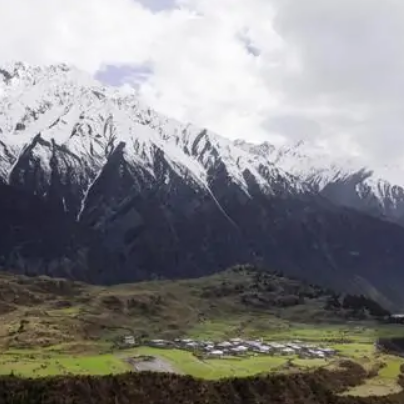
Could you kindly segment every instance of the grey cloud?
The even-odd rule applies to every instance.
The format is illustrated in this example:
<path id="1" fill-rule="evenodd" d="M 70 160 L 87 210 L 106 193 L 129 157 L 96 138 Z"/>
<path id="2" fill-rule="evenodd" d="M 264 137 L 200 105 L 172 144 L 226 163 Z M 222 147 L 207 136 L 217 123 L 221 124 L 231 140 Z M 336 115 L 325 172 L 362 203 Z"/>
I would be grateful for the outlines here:
<path id="1" fill-rule="evenodd" d="M 139 3 L 146 8 L 147 8 L 154 12 L 158 12 L 175 8 L 177 7 L 177 1 L 175 0 L 135 0 Z"/>
<path id="2" fill-rule="evenodd" d="M 390 111 L 386 114 L 381 111 L 375 111 L 364 120 L 362 124 L 357 126 L 353 132 L 358 143 L 368 152 L 369 156 L 372 160 L 379 160 L 383 163 L 393 162 L 397 160 L 401 160 L 404 156 L 404 104 L 401 111 Z"/>
<path id="3" fill-rule="evenodd" d="M 286 61 L 288 56 L 293 55 L 297 58 L 299 68 L 288 70 L 286 64 L 283 71 L 274 72 L 269 69 L 263 71 L 269 88 L 274 87 L 281 91 L 283 105 L 295 110 L 310 111 L 310 116 L 322 127 L 330 124 L 329 116 L 340 116 L 333 124 L 332 133 L 345 135 L 348 133 L 355 143 L 359 144 L 369 157 L 384 162 L 404 157 L 404 1 L 398 0 L 272 0 L 276 10 L 274 27 L 285 43 L 285 50 L 280 59 Z M 284 135 L 295 138 L 299 136 L 299 125 L 291 124 L 301 118 L 289 116 L 281 125 Z M 330 111 L 329 115 L 322 113 L 315 114 L 316 109 L 320 110 L 325 108 Z M 290 134 L 292 125 L 296 125 L 297 135 Z M 265 123 L 266 127 L 279 125 L 279 120 L 271 124 Z M 300 135 L 305 136 L 306 128 L 300 127 Z M 345 125 L 341 118 L 345 113 Z"/>
<path id="4" fill-rule="evenodd" d="M 261 54 L 261 50 L 255 45 L 251 39 L 248 34 L 248 32 L 241 32 L 238 36 L 238 38 L 243 44 L 245 48 L 248 53 L 255 57 L 259 56 Z"/>
<path id="5" fill-rule="evenodd" d="M 296 50 L 302 64 L 301 75 L 290 82 L 296 92 L 342 95 L 356 101 L 372 96 L 377 97 L 378 101 L 397 97 L 401 98 L 404 88 L 404 79 L 402 73 L 404 64 L 404 3 L 399 0 L 305 0 L 301 1 L 287 0 L 279 6 L 275 26 L 277 30 L 290 46 Z"/>
<path id="6" fill-rule="evenodd" d="M 316 122 L 302 116 L 283 114 L 284 115 L 271 116 L 267 118 L 263 124 L 266 130 L 270 132 L 282 134 L 292 141 L 305 140 L 312 140 L 322 135 L 322 131 L 320 125 Z"/>

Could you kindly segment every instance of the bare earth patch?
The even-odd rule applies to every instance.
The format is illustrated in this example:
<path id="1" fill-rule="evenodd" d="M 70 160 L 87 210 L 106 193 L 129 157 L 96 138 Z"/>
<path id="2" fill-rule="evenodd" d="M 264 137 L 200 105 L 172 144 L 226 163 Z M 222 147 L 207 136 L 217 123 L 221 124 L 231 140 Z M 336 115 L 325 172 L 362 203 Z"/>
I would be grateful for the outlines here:
<path id="1" fill-rule="evenodd" d="M 166 360 L 159 357 L 153 357 L 140 357 L 128 358 L 127 361 L 132 365 L 134 370 L 138 372 L 142 372 L 146 371 L 155 372 L 169 373 L 182 374 L 177 370 L 176 370 L 170 362 Z"/>

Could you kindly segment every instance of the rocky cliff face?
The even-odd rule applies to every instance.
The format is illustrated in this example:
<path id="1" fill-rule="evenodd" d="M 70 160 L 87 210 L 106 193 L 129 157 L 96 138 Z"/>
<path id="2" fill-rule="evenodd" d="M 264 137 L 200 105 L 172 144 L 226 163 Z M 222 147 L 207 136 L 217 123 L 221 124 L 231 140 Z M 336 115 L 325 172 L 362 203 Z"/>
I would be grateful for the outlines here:
<path id="1" fill-rule="evenodd" d="M 196 276 L 213 272 L 235 263 L 256 262 L 302 277 L 343 289 L 366 291 L 380 297 L 387 296 L 392 302 L 400 302 L 401 298 L 397 285 L 404 280 L 403 261 L 404 229 L 397 225 L 342 206 L 351 206 L 344 193 L 347 188 L 338 179 L 330 182 L 322 171 L 313 176 L 291 169 L 286 151 L 276 151 L 269 145 L 254 146 L 230 141 L 208 131 L 168 119 L 140 104 L 134 96 L 127 96 L 105 87 L 73 68 L 64 65 L 39 68 L 20 64 L 0 68 L 0 177 L 2 184 L 0 203 L 0 231 L 3 236 L 0 252 L 5 266 L 19 270 L 68 276 L 99 282 L 120 282 L 161 276 L 165 277 Z M 386 195 L 394 207 L 391 217 L 400 217 L 400 187 L 392 187 Z M 380 208 L 380 197 L 364 190 L 355 194 L 361 202 L 354 208 L 368 212 L 361 204 L 366 198 Z"/>

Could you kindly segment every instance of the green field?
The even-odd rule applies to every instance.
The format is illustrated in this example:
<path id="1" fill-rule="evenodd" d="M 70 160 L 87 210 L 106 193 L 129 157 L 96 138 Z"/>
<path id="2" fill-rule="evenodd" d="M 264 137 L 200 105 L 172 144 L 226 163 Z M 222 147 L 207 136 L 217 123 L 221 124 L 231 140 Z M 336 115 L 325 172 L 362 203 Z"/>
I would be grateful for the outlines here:
<path id="1" fill-rule="evenodd" d="M 74 374 L 101 375 L 121 373 L 134 370 L 128 359 L 144 355 L 156 357 L 169 364 L 176 372 L 206 379 L 216 379 L 235 376 L 240 377 L 273 372 L 296 372 L 309 371 L 318 367 L 337 368 L 339 360 L 353 359 L 370 371 L 379 366 L 377 373 L 362 386 L 355 388 L 350 394 L 366 395 L 366 390 L 381 394 L 398 389 L 396 381 L 402 359 L 377 355 L 373 345 L 378 337 L 399 336 L 404 332 L 401 326 L 383 325 L 363 306 L 330 305 L 330 300 L 335 301 L 335 295 L 330 291 L 271 273 L 263 273 L 250 268 L 240 267 L 212 276 L 191 280 L 145 282 L 107 287 L 94 286 L 66 280 L 43 277 L 37 279 L 0 273 L 0 374 L 12 374 L 27 377 Z M 119 349 L 119 343 L 124 335 L 133 335 L 139 343 L 152 338 L 165 338 L 190 337 L 195 339 L 219 341 L 234 337 L 263 338 L 268 341 L 288 341 L 297 340 L 334 347 L 340 351 L 340 358 L 323 360 L 292 357 L 262 356 L 200 360 L 188 352 L 176 350 L 161 350 L 142 347 L 129 350 Z"/>
<path id="2" fill-rule="evenodd" d="M 136 355 L 144 355 L 157 356 L 165 359 L 173 364 L 174 368 L 181 373 L 190 375 L 198 378 L 215 379 L 230 377 L 242 377 L 249 376 L 261 373 L 268 373 L 276 370 L 285 365 L 288 358 L 282 357 L 275 357 L 265 356 L 244 358 L 228 357 L 230 358 L 200 360 L 194 357 L 192 353 L 178 350 L 164 350 L 142 347 L 132 351 L 131 354 Z"/>
<path id="3" fill-rule="evenodd" d="M 287 370 L 285 366 L 288 360 L 292 360 L 298 369 L 303 370 L 328 365 L 326 360 L 302 360 L 292 357 L 279 357 L 263 356 L 243 358 L 231 358 L 199 360 L 189 352 L 178 350 L 163 350 L 143 347 L 131 350 L 112 354 L 88 355 L 69 355 L 52 352 L 15 350 L 2 353 L 0 361 L 0 374 L 13 374 L 26 377 L 39 377 L 52 375 L 81 374 L 103 375 L 120 373 L 132 370 L 131 366 L 124 361 L 125 357 L 144 355 L 159 357 L 169 362 L 178 373 L 191 375 L 199 378 L 216 379 L 235 376 L 240 377 L 276 371 Z M 290 370 L 298 370 L 294 368 Z"/>
<path id="4" fill-rule="evenodd" d="M 234 376 L 240 377 L 272 372 L 306 371 L 320 367 L 337 367 L 340 359 L 353 359 L 369 370 L 378 364 L 385 363 L 385 367 L 381 368 L 377 377 L 369 380 L 365 386 L 360 386 L 353 390 L 352 394 L 366 394 L 366 388 L 379 394 L 397 389 L 396 379 L 403 359 L 376 354 L 373 343 L 375 336 L 382 332 L 384 336 L 396 332 L 396 328 L 383 327 L 382 331 L 364 327 L 339 327 L 334 325 L 315 327 L 307 325 L 299 325 L 286 330 L 275 330 L 262 336 L 268 340 L 288 341 L 297 339 L 319 343 L 325 343 L 339 351 L 339 356 L 328 360 L 314 359 L 300 359 L 296 357 L 272 356 L 256 356 L 244 358 L 198 359 L 192 353 L 184 351 L 143 347 L 125 350 L 117 350 L 106 342 L 68 343 L 45 348 L 25 349 L 5 349 L 0 356 L 0 374 L 13 374 L 28 377 L 38 377 L 52 375 L 75 374 L 85 374 L 102 375 L 120 373 L 134 370 L 125 359 L 142 356 L 153 356 L 169 362 L 178 373 L 191 375 L 199 378 L 216 379 Z M 219 334 L 228 329 L 222 324 L 209 323 L 200 339 Z M 341 342 L 342 334 L 347 342 Z M 209 331 L 208 325 L 213 326 Z"/>
<path id="5" fill-rule="evenodd" d="M 57 375 L 75 374 L 100 375 L 122 373 L 130 370 L 129 365 L 125 363 L 122 359 L 112 354 L 90 355 L 67 355 L 37 350 L 28 351 L 18 350 L 10 350 L 1 354 L 0 367 L 0 375 L 11 374 L 27 377 L 39 377 Z"/>

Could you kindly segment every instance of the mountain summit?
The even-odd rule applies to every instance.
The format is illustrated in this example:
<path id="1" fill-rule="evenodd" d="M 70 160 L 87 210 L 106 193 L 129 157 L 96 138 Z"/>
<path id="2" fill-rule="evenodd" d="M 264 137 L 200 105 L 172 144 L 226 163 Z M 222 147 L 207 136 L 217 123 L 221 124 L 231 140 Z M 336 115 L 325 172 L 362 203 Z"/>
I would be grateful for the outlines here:
<path id="1" fill-rule="evenodd" d="M 390 221 L 401 221 L 403 205 L 403 189 L 384 180 L 372 183 L 372 174 L 361 169 L 347 172 L 332 165 L 319 167 L 316 161 L 297 147 L 278 150 L 269 144 L 259 145 L 230 141 L 207 130 L 166 118 L 140 103 L 136 97 L 102 85 L 84 73 L 66 65 L 38 67 L 15 63 L 0 67 L 0 177 L 2 193 L 0 200 L 0 229 L 4 241 L 0 247 L 0 264 L 18 271 L 67 276 L 97 282 L 111 283 L 158 277 L 200 276 L 240 262 L 262 263 L 290 274 L 346 290 L 360 289 L 397 305 L 402 298 L 396 282 L 404 280 L 401 266 L 404 261 L 404 228 Z"/>
<path id="2" fill-rule="evenodd" d="M 314 146 L 302 141 L 277 148 L 267 143 L 256 145 L 241 140 L 235 143 L 245 150 L 254 154 L 267 156 L 278 167 L 293 175 L 310 188 L 313 194 L 318 193 L 329 199 L 336 204 L 353 208 L 366 213 L 402 224 L 404 224 L 404 182 L 402 178 L 403 168 L 389 165 L 370 167 L 359 160 L 354 158 L 334 156 L 324 148 Z"/>

